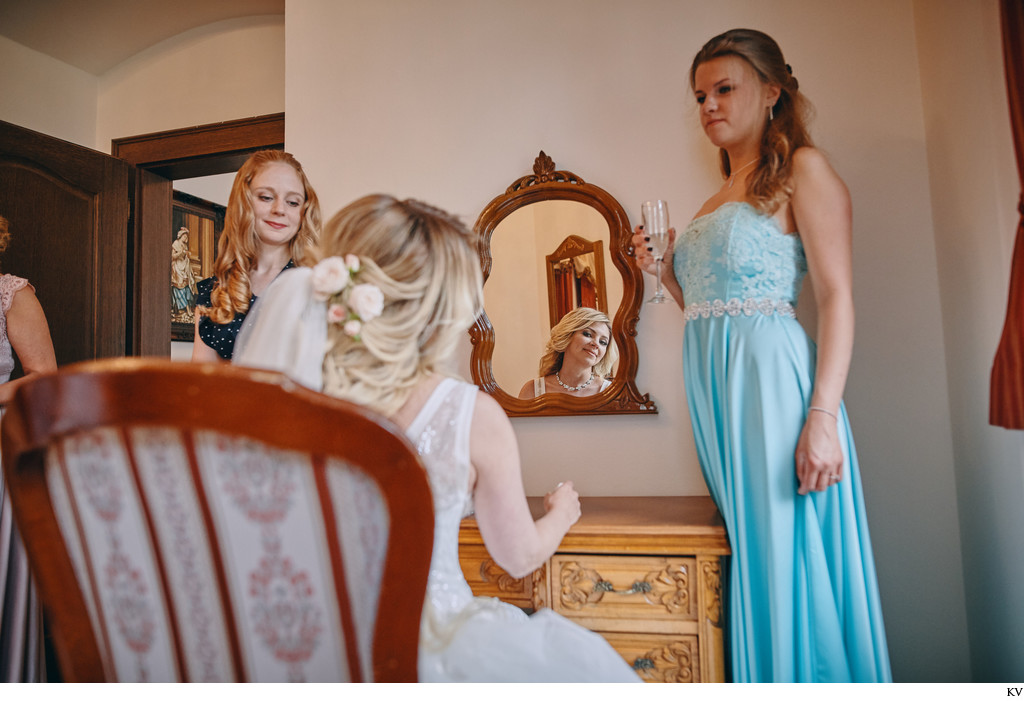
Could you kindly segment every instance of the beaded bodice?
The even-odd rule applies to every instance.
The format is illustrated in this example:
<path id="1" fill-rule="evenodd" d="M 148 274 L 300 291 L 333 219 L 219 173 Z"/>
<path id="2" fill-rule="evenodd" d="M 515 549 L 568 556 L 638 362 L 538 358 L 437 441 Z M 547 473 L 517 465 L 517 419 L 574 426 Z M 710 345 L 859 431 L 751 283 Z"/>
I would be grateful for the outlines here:
<path id="1" fill-rule="evenodd" d="M 746 202 L 729 202 L 710 213 L 694 219 L 676 241 L 673 264 L 676 277 L 681 286 L 687 307 L 698 305 L 733 304 L 763 311 L 768 305 L 796 303 L 808 267 L 800 236 L 783 233 L 774 219 L 761 213 Z"/>

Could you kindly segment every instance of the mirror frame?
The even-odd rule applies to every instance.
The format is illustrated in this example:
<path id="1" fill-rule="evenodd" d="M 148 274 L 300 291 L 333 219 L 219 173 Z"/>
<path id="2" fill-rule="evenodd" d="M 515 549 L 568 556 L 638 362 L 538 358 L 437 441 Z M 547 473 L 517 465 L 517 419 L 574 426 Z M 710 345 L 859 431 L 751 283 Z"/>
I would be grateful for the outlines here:
<path id="1" fill-rule="evenodd" d="M 594 208 L 603 216 L 609 226 L 609 251 L 613 263 L 623 277 L 622 300 L 612 319 L 612 334 L 620 353 L 616 375 L 607 390 L 590 397 L 570 397 L 561 393 L 547 393 L 531 399 L 521 399 L 498 386 L 493 375 L 492 359 L 495 342 L 495 334 L 485 308 L 469 331 L 472 344 L 471 371 L 474 383 L 497 400 L 509 416 L 556 416 L 610 414 L 656 414 L 658 410 L 648 394 L 641 395 L 635 384 L 638 356 L 635 338 L 643 292 L 642 274 L 630 259 L 634 257 L 629 220 L 621 205 L 607 192 L 568 171 L 557 171 L 552 159 L 541 150 L 534 163 L 532 174 L 519 178 L 486 206 L 476 223 L 486 299 L 486 283 L 492 268 L 491 239 L 497 226 L 514 211 L 535 202 L 557 200 L 580 202 Z"/>

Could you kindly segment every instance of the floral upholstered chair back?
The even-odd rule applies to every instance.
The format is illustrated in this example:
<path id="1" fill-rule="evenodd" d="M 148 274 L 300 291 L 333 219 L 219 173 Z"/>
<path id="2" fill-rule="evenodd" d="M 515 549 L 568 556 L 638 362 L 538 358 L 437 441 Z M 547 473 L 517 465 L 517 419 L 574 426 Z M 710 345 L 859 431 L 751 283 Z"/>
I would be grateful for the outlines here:
<path id="1" fill-rule="evenodd" d="M 154 361 L 121 360 L 79 364 L 24 387 L 3 421 L 3 456 L 15 511 L 46 608 L 51 612 L 62 672 L 68 680 L 313 682 L 414 680 L 419 623 L 432 545 L 433 519 L 429 488 L 415 452 L 393 426 L 362 409 L 296 387 L 275 373 Z"/>

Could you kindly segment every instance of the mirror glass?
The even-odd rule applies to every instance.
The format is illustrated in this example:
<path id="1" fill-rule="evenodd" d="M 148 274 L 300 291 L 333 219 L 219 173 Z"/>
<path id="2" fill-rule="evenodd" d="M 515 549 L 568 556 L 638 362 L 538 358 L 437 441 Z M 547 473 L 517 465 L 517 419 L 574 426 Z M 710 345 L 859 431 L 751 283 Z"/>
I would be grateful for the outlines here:
<path id="1" fill-rule="evenodd" d="M 539 360 L 552 328 L 572 307 L 586 306 L 598 309 L 612 318 L 622 299 L 622 279 L 618 274 L 606 276 L 603 271 L 615 269 L 611 260 L 608 224 L 598 210 L 577 201 L 548 200 L 527 205 L 512 212 L 497 225 L 491 237 L 492 269 L 485 287 L 486 310 L 496 339 L 492 360 L 493 373 L 496 383 L 510 393 L 516 394 L 523 383 L 537 376 Z"/>
<path id="2" fill-rule="evenodd" d="M 519 179 L 487 206 L 476 224 L 481 237 L 481 258 L 484 275 L 485 312 L 470 331 L 473 347 L 471 364 L 474 382 L 497 399 L 511 416 L 627 413 L 657 413 L 648 395 L 640 395 L 635 385 L 636 358 L 635 331 L 642 294 L 642 279 L 632 260 L 631 230 L 623 208 L 608 193 L 567 171 L 555 171 L 553 161 L 542 152 L 534 164 L 534 174 Z M 580 397 L 550 392 L 534 399 L 518 399 L 519 388 L 537 376 L 540 358 L 551 330 L 564 313 L 580 305 L 603 310 L 612 320 L 612 334 L 620 354 L 608 388 L 594 396 Z"/>

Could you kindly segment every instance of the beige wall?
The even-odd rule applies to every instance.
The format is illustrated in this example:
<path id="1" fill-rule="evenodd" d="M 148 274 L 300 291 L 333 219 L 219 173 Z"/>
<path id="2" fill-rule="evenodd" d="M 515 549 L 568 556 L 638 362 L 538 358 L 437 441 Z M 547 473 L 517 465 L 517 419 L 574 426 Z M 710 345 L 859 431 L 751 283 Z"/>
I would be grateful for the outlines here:
<path id="1" fill-rule="evenodd" d="M 713 153 L 701 135 L 683 75 L 694 52 L 709 36 L 734 26 L 756 26 L 776 36 L 818 113 L 812 131 L 849 185 L 855 204 L 855 278 L 859 333 L 846 397 L 858 444 L 895 675 L 903 681 L 963 681 L 970 678 L 966 615 L 969 611 L 976 673 L 991 679 L 1020 677 L 1021 595 L 1021 436 L 984 426 L 988 371 L 1004 304 L 1015 195 L 994 20 L 996 0 L 866 0 L 842 4 L 800 0 L 738 0 L 712 5 L 694 0 L 524 0 L 514 4 L 469 0 L 310 0 L 287 4 L 286 27 L 262 19 L 214 25 L 166 41 L 96 80 L 0 38 L 4 94 L 24 95 L 28 108 L 0 100 L 0 118 L 107 151 L 110 138 L 287 109 L 287 147 L 303 161 L 329 215 L 352 198 L 375 190 L 426 199 L 474 221 L 487 202 L 531 168 L 538 150 L 618 198 L 634 222 L 642 199 L 667 198 L 678 226 L 719 183 Z M 682 387 L 680 313 L 674 308 L 644 306 L 639 328 L 640 365 L 637 384 L 659 404 L 658 416 L 516 419 L 528 493 L 541 494 L 560 479 L 573 478 L 583 494 L 706 494 L 696 461 Z M 54 114 L 37 95 L 66 95 L 80 115 Z M 6 70 L 12 57 L 25 77 Z M 468 373 L 468 341 L 459 364 Z"/>
<path id="2" fill-rule="evenodd" d="M 284 111 L 284 20 L 280 15 L 225 20 L 185 32 L 143 51 L 104 74 L 99 82 L 95 148 L 109 153 L 111 140 L 116 138 Z"/>
<path id="3" fill-rule="evenodd" d="M 95 76 L 0 36 L 0 120 L 5 121 L 74 143 L 87 146 L 92 146 L 95 130 L 98 80 Z"/>
<path id="4" fill-rule="evenodd" d="M 1024 433 L 988 426 L 989 377 L 1004 318 L 1020 187 L 1013 155 L 996 2 L 965 3 L 954 0 L 916 0 L 915 25 L 922 77 L 933 219 L 941 287 L 956 474 L 973 667 L 976 678 L 993 681 L 1024 677 L 1024 491 Z"/>

